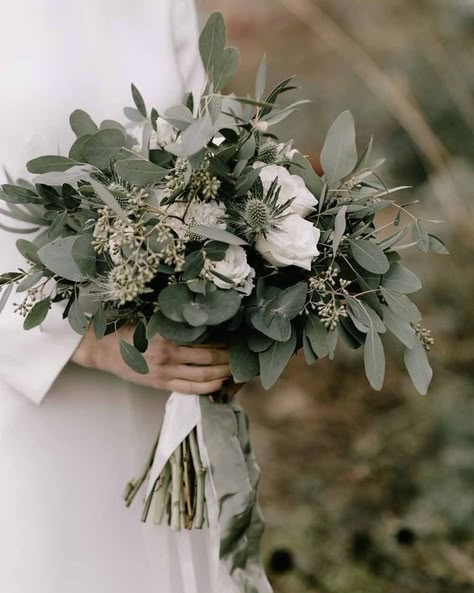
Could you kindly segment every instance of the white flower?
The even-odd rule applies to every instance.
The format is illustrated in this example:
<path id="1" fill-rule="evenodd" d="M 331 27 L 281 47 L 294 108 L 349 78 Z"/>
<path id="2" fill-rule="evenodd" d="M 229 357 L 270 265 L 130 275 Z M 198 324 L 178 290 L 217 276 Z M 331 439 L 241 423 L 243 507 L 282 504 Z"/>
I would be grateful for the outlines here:
<path id="1" fill-rule="evenodd" d="M 153 130 L 150 141 L 150 149 L 155 149 L 162 148 L 176 139 L 176 132 L 173 126 L 166 120 L 164 118 L 158 117 L 156 122 L 156 126 L 157 130 Z"/>
<path id="2" fill-rule="evenodd" d="M 278 184 L 280 188 L 279 203 L 283 203 L 292 198 L 295 198 L 289 209 L 290 213 L 299 215 L 305 217 L 312 213 L 318 201 L 307 188 L 302 178 L 296 175 L 290 174 L 286 168 L 278 165 L 268 165 L 263 168 L 260 173 L 260 177 L 265 191 L 268 191 L 273 181 L 278 177 Z"/>
<path id="3" fill-rule="evenodd" d="M 235 288 L 239 292 L 245 295 L 249 295 L 252 291 L 254 283 L 255 271 L 247 262 L 246 252 L 241 246 L 235 245 L 228 245 L 225 256 L 221 261 L 206 260 L 203 275 L 214 283 L 218 288 L 225 289 Z M 229 280 L 227 282 L 222 278 L 212 273 L 215 272 Z"/>
<path id="4" fill-rule="evenodd" d="M 189 231 L 189 227 L 196 225 L 211 226 L 217 228 L 226 229 L 226 223 L 222 220 L 225 216 L 226 212 L 224 205 L 220 202 L 215 200 L 211 200 L 206 202 L 194 200 L 190 204 L 187 202 L 175 202 L 169 205 L 166 209 L 166 213 L 170 215 L 166 220 L 166 224 L 170 227 L 177 233 L 179 238 L 183 238 Z M 185 221 L 182 220 L 185 215 Z"/>
<path id="5" fill-rule="evenodd" d="M 279 225 L 279 229 L 269 231 L 266 236 L 260 235 L 257 239 L 255 246 L 256 248 L 268 262 L 278 267 L 293 265 L 309 270 L 311 269 L 311 263 L 313 258 L 319 255 L 317 245 L 320 235 L 320 231 L 310 222 L 296 214 L 292 214 L 282 219 Z"/>

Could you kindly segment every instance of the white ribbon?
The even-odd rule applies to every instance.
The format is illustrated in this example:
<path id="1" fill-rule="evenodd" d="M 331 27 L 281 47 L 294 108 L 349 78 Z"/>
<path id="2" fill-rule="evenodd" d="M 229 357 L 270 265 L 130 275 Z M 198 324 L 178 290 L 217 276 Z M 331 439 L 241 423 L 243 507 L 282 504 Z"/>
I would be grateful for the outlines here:
<path id="1" fill-rule="evenodd" d="M 172 454 L 193 429 L 197 428 L 198 445 L 202 463 L 207 470 L 205 487 L 206 507 L 210 530 L 205 531 L 209 537 L 209 554 L 210 586 L 206 586 L 205 592 L 200 590 L 203 573 L 203 556 L 202 551 L 193 546 L 192 534 L 185 531 L 175 534 L 178 558 L 183 586 L 183 593 L 242 593 L 245 586 L 240 578 L 241 588 L 229 573 L 229 569 L 220 557 L 221 542 L 220 515 L 217 490 L 210 464 L 210 459 L 203 432 L 202 405 L 209 402 L 200 402 L 200 397 L 173 392 L 167 402 L 159 440 L 149 477 L 146 499 L 150 496 L 158 478 Z M 265 581 L 262 592 L 272 591 Z"/>

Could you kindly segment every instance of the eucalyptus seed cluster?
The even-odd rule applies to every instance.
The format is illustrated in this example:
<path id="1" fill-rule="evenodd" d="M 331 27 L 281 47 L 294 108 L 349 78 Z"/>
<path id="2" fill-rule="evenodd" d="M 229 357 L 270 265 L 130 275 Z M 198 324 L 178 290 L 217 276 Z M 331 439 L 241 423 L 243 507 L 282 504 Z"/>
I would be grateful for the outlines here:
<path id="1" fill-rule="evenodd" d="M 135 261 L 125 261 L 120 264 L 115 266 L 110 271 L 105 286 L 105 295 L 108 300 L 118 301 L 120 305 L 133 301 L 140 295 L 152 291 L 147 285 L 156 275 L 159 262 L 159 257 L 155 254 L 144 251 L 138 251 Z"/>
<path id="2" fill-rule="evenodd" d="M 347 317 L 347 312 L 345 304 L 339 303 L 336 299 L 332 299 L 325 303 L 321 302 L 317 304 L 317 309 L 318 315 L 322 323 L 328 330 L 333 331 L 337 328 L 341 317 Z"/>
<path id="3" fill-rule="evenodd" d="M 108 253 L 115 262 L 123 246 L 132 249 L 136 248 L 143 243 L 145 235 L 145 229 L 141 223 L 114 216 L 109 208 L 103 208 L 98 211 L 99 216 L 94 228 L 93 233 L 94 239 L 92 244 L 98 254 Z"/>
<path id="4" fill-rule="evenodd" d="M 191 172 L 188 181 L 187 176 L 190 166 L 188 159 L 178 158 L 175 163 L 175 167 L 172 173 L 165 177 L 167 193 L 172 193 L 179 190 L 186 190 L 189 194 L 203 199 L 209 201 L 217 198 L 221 185 L 221 181 L 209 171 L 209 159 L 205 158 L 199 168 Z"/>
<path id="5" fill-rule="evenodd" d="M 331 331 L 335 330 L 340 321 L 341 317 L 347 317 L 347 311 L 345 303 L 343 300 L 348 293 L 347 288 L 351 282 L 339 276 L 340 271 L 336 266 L 330 265 L 325 271 L 309 279 L 309 288 L 320 298 L 315 301 L 311 300 L 309 306 L 312 310 L 316 310 L 319 317 L 324 326 Z"/>
<path id="6" fill-rule="evenodd" d="M 43 298 L 44 282 L 42 285 L 28 289 L 23 300 L 19 303 L 15 302 L 13 304 L 14 312 L 19 313 L 22 317 L 26 317 L 36 302 Z"/>
<path id="7" fill-rule="evenodd" d="M 419 323 L 412 323 L 412 326 L 415 332 L 416 336 L 426 351 L 430 351 L 434 343 L 434 338 L 432 337 L 432 333 L 430 329 L 425 328 Z"/>
<path id="8" fill-rule="evenodd" d="M 188 159 L 179 156 L 176 160 L 174 168 L 172 172 L 165 177 L 166 186 L 165 187 L 169 194 L 170 194 L 178 190 L 183 189 L 186 184 L 186 177 L 188 169 L 190 165 Z"/>
<path id="9" fill-rule="evenodd" d="M 186 242 L 180 239 L 169 242 L 164 249 L 159 255 L 163 260 L 166 265 L 173 266 L 176 272 L 181 272 L 183 269 L 185 261 L 185 254 Z"/>

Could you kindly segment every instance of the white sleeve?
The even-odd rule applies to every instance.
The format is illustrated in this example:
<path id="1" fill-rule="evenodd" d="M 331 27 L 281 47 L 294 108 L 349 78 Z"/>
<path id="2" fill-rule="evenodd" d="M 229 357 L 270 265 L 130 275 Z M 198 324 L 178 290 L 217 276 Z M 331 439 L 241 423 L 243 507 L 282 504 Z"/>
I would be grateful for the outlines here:
<path id="1" fill-rule="evenodd" d="M 14 311 L 13 303 L 22 298 L 21 294 L 12 294 L 8 304 L 0 315 L 0 383 L 24 395 L 36 404 L 40 404 L 58 375 L 70 358 L 82 337 L 71 329 L 67 320 L 62 319 L 63 308 L 58 304 L 53 305 L 44 323 L 39 327 L 26 331 L 22 328 L 23 318 Z M 19 265 L 25 265 L 16 250 L 15 241 L 18 237 L 0 229 L 1 273 L 15 271 Z M 11 221 L 7 223 L 13 225 Z"/>
<path id="2" fill-rule="evenodd" d="M 194 0 L 172 0 L 172 32 L 174 45 L 177 57 L 177 63 L 183 87 L 183 92 L 192 91 L 196 101 L 200 96 L 204 87 L 205 76 L 202 61 L 200 57 L 198 41 L 199 36 L 198 19 Z"/>

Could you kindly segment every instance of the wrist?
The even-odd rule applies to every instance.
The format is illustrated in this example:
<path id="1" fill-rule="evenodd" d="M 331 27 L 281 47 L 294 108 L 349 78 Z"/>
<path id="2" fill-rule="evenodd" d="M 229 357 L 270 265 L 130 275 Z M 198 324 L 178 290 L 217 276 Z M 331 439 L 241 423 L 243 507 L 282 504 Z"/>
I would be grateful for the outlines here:
<path id="1" fill-rule="evenodd" d="M 98 355 L 97 340 L 95 337 L 92 327 L 89 327 L 78 346 L 71 357 L 71 361 L 81 366 L 89 368 L 98 368 Z"/>

